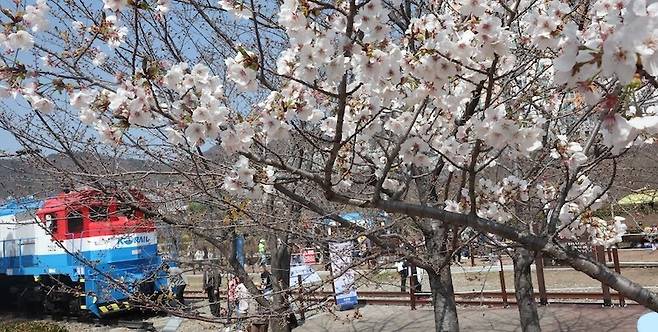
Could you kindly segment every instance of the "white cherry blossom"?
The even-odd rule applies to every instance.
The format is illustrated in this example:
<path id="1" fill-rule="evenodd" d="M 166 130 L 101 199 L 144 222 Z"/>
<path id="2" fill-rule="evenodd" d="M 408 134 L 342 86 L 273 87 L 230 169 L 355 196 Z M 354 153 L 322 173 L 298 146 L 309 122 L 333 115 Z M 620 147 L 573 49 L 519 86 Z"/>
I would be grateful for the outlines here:
<path id="1" fill-rule="evenodd" d="M 221 7 L 223 9 L 235 16 L 242 19 L 247 19 L 252 17 L 252 14 L 248 7 L 249 5 L 247 1 L 241 0 L 220 0 L 218 3 Z"/>
<path id="2" fill-rule="evenodd" d="M 244 50 L 237 54 L 234 58 L 229 58 L 224 61 L 227 68 L 227 78 L 231 80 L 239 86 L 244 91 L 254 91 L 257 87 L 256 79 L 257 75 L 256 69 L 258 66 L 258 60 L 255 53 Z"/>
<path id="3" fill-rule="evenodd" d="M 32 36 L 28 32 L 23 30 L 19 30 L 19 31 L 9 34 L 4 42 L 4 47 L 10 50 L 27 50 L 33 47 L 34 41 Z"/>
<path id="4" fill-rule="evenodd" d="M 170 144 L 177 145 L 181 145 L 185 144 L 185 137 L 183 133 L 171 127 L 166 127 L 165 130 L 167 136 L 167 140 Z"/>
<path id="5" fill-rule="evenodd" d="M 104 9 L 110 10 L 113 11 L 119 11 L 128 5 L 128 0 L 103 0 L 104 5 Z"/>
<path id="6" fill-rule="evenodd" d="M 196 146 L 202 144 L 205 138 L 206 134 L 206 125 L 199 123 L 192 123 L 187 126 L 185 132 L 185 136 L 191 145 Z"/>
<path id="7" fill-rule="evenodd" d="M 48 28 L 49 24 L 47 15 L 48 16 L 50 8 L 47 4 L 46 0 L 37 0 L 36 5 L 29 5 L 25 7 L 25 13 L 23 16 L 23 20 L 27 25 L 31 27 L 31 32 L 37 32 L 44 31 Z"/>
<path id="8" fill-rule="evenodd" d="M 92 61 L 92 63 L 96 66 L 101 66 L 106 62 L 107 56 L 108 55 L 101 51 L 98 51 Z"/>
<path id="9" fill-rule="evenodd" d="M 50 99 L 34 94 L 32 95 L 28 95 L 27 98 L 32 106 L 33 109 L 39 112 L 47 114 L 54 112 L 55 105 Z"/>

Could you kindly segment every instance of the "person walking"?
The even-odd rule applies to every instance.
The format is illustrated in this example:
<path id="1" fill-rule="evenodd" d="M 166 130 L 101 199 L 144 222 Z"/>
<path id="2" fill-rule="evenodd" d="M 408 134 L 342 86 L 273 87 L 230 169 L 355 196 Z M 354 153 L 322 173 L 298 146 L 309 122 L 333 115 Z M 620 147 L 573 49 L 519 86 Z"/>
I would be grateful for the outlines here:
<path id="1" fill-rule="evenodd" d="M 206 293 L 208 298 L 210 311 L 213 316 L 220 317 L 219 289 L 221 284 L 221 274 L 217 270 L 212 267 L 204 267 L 203 281 L 204 289 Z"/>

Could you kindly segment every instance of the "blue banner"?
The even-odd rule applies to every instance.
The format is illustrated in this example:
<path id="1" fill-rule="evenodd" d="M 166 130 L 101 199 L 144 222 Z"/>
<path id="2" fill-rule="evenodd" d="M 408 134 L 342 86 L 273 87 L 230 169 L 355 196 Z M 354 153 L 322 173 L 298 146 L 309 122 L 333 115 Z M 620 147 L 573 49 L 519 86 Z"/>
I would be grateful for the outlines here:
<path id="1" fill-rule="evenodd" d="M 244 242 L 245 240 L 243 234 L 239 234 L 234 237 L 234 250 L 236 257 L 236 258 L 243 268 L 245 264 Z"/>

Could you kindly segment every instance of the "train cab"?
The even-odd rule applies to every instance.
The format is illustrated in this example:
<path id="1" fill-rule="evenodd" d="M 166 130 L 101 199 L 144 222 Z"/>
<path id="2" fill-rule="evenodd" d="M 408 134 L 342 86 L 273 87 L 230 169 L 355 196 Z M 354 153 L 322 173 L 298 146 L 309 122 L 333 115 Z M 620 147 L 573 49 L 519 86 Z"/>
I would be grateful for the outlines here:
<path id="1" fill-rule="evenodd" d="M 144 217 L 144 213 L 131 207 L 127 204 L 120 204 L 115 197 L 104 197 L 101 193 L 94 191 L 81 191 L 61 194 L 55 198 L 46 201 L 44 205 L 37 213 L 40 220 L 44 223 L 47 230 L 54 240 L 62 241 L 79 238 L 150 232 L 155 230 L 153 222 Z"/>

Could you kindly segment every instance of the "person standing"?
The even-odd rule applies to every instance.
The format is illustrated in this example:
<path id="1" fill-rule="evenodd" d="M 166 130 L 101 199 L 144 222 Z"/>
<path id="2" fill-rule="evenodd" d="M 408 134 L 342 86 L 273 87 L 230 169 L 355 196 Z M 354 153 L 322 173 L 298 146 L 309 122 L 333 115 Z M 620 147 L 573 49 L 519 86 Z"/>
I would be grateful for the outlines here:
<path id="1" fill-rule="evenodd" d="M 219 318 L 220 312 L 220 307 L 219 298 L 218 294 L 221 283 L 221 274 L 215 269 L 211 267 L 205 267 L 204 270 L 203 279 L 204 289 L 207 295 L 211 314 Z"/>
<path id="2" fill-rule="evenodd" d="M 272 295 L 273 289 L 271 278 L 271 274 L 267 269 L 266 265 L 261 265 L 261 275 L 260 273 L 261 281 L 261 288 L 265 298 L 269 301 L 273 300 L 272 299 Z"/>
<path id="3" fill-rule="evenodd" d="M 233 314 L 237 312 L 237 286 L 239 282 L 239 278 L 237 276 L 233 276 L 228 283 L 228 290 L 227 295 L 228 299 L 227 308 L 228 308 L 227 313 L 229 322 Z"/>
<path id="4" fill-rule="evenodd" d="M 196 274 L 196 268 L 201 269 L 202 263 L 204 256 L 204 254 L 202 250 L 197 250 L 194 255 L 193 272 L 193 274 Z"/>
<path id="5" fill-rule="evenodd" d="M 237 328 L 238 332 L 243 330 L 244 320 L 246 319 L 249 309 L 249 302 L 250 294 L 248 290 L 242 281 L 236 276 L 237 281 L 236 292 L 236 300 Z"/>
<path id="6" fill-rule="evenodd" d="M 462 248 L 460 248 L 453 252 L 452 258 L 453 262 L 460 264 L 461 264 L 462 254 Z"/>
<path id="7" fill-rule="evenodd" d="M 406 292 L 406 282 L 408 275 L 408 268 L 406 262 L 407 261 L 401 260 L 403 261 L 398 261 L 396 264 L 397 271 L 400 276 L 400 291 L 402 292 Z"/>
<path id="8" fill-rule="evenodd" d="M 260 239 L 258 246 L 258 251 L 260 258 L 259 266 L 260 265 L 265 265 L 267 264 L 266 249 L 266 240 L 264 239 Z"/>
<path id="9" fill-rule="evenodd" d="M 422 292 L 422 285 L 418 277 L 418 270 L 416 266 L 415 265 L 411 265 L 409 273 L 410 273 L 413 285 L 414 291 L 415 293 L 420 292 Z"/>

